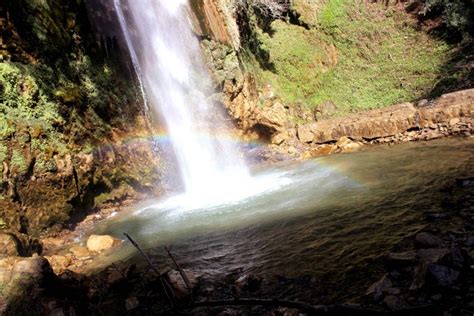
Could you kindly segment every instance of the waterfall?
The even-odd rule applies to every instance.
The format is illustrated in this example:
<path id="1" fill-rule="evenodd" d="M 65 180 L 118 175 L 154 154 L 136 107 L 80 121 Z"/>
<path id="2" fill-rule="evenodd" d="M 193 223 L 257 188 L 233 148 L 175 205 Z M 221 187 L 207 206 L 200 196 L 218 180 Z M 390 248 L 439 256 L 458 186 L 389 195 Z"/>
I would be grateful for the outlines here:
<path id="1" fill-rule="evenodd" d="M 118 0 L 114 0 L 115 8 L 133 64 L 149 106 L 164 119 L 169 137 L 178 162 L 181 177 L 187 196 L 192 196 L 202 200 L 216 196 L 221 197 L 243 189 L 250 179 L 250 175 L 244 160 L 235 145 L 224 137 L 229 130 L 223 110 L 208 100 L 212 92 L 207 68 L 201 55 L 200 44 L 192 30 L 187 0 Z"/>

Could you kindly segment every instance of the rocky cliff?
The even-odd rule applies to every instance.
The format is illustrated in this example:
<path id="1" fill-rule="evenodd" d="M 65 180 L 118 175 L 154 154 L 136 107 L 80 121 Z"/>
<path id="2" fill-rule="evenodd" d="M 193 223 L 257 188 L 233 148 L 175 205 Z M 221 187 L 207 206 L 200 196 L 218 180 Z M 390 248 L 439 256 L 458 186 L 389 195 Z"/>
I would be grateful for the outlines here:
<path id="1" fill-rule="evenodd" d="M 156 159 L 150 149 L 142 143 L 126 141 L 148 133 L 140 97 L 126 64 L 119 62 L 122 58 L 121 53 L 113 38 L 95 36 L 83 1 L 69 1 L 51 0 L 45 1 L 13 0 L 1 3 L 0 14 L 1 35 L 0 42 L 0 220 L 2 229 L 16 233 L 35 234 L 48 230 L 61 228 L 75 217 L 81 218 L 86 212 L 105 202 L 112 203 L 138 193 L 150 192 L 158 174 L 153 163 Z"/>
<path id="2" fill-rule="evenodd" d="M 264 140 L 285 152 L 298 153 L 307 143 L 306 136 L 301 136 L 308 125 L 326 126 L 331 130 L 331 123 L 317 124 L 323 120 L 386 107 L 395 104 L 434 98 L 442 93 L 472 86 L 471 54 L 465 54 L 464 44 L 452 45 L 441 39 L 428 29 L 429 23 L 416 17 L 413 13 L 413 3 L 404 1 L 389 4 L 363 1 L 293 1 L 289 2 L 263 1 L 202 0 L 196 2 L 194 8 L 197 18 L 196 28 L 201 40 L 218 93 L 217 97 L 229 111 L 239 127 L 247 136 Z M 372 133 L 378 133 L 377 129 L 372 125 Z"/>

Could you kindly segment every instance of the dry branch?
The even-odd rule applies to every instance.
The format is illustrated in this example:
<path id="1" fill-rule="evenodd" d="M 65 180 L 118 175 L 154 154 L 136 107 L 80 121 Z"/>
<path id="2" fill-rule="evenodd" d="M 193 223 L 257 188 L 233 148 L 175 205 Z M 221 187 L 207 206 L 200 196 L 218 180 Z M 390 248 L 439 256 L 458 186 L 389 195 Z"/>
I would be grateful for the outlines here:
<path id="1" fill-rule="evenodd" d="M 150 269 L 154 271 L 158 276 L 164 292 L 167 297 L 168 301 L 173 308 L 175 305 L 174 297 L 175 297 L 174 293 L 171 287 L 167 281 L 163 278 L 163 276 L 153 264 L 151 260 L 135 241 L 133 240 L 131 236 L 126 233 L 123 233 L 132 244 L 146 260 Z"/>

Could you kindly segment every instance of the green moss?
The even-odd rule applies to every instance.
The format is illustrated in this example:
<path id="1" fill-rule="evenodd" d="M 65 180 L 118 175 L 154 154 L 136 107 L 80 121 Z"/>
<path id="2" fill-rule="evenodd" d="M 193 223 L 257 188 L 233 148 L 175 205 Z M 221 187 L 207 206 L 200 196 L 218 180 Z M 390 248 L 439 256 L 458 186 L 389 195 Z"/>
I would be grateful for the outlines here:
<path id="1" fill-rule="evenodd" d="M 5 144 L 1 143 L 0 144 L 0 175 L 3 171 L 3 160 L 4 162 L 7 158 L 8 154 L 8 148 Z"/>
<path id="2" fill-rule="evenodd" d="M 273 22 L 271 26 L 274 32 L 273 36 L 262 32 L 258 35 L 264 50 L 270 53 L 270 69 L 263 72 L 263 79 L 274 87 L 284 98 L 286 102 L 293 103 L 307 98 L 314 94 L 321 83 L 320 77 L 324 70 L 322 65 L 328 58 L 322 42 L 316 37 L 314 33 L 298 26 L 288 24 L 280 20 Z"/>
<path id="3" fill-rule="evenodd" d="M 324 74 L 322 79 L 324 83 L 310 101 L 310 105 L 317 105 L 329 100 L 337 105 L 339 114 L 381 107 L 401 102 L 413 100 L 426 95 L 433 87 L 449 55 L 449 47 L 445 44 L 430 37 L 422 32 L 417 31 L 410 23 L 410 18 L 404 13 L 395 8 L 385 9 L 382 5 L 374 4 L 369 6 L 360 4 L 356 6 L 353 0 L 331 0 L 321 14 L 320 27 L 326 34 L 325 40 L 334 44 L 338 51 L 338 65 L 330 71 Z"/>
<path id="4" fill-rule="evenodd" d="M 23 174 L 27 172 L 28 168 L 28 163 L 26 159 L 21 152 L 15 149 L 12 151 L 12 155 L 10 163 L 13 170 L 19 173 L 19 174 Z"/>
<path id="5" fill-rule="evenodd" d="M 262 50 L 267 52 L 270 66 L 268 70 L 260 70 L 260 85 L 265 86 L 270 83 L 279 97 L 289 105 L 300 103 L 313 108 L 327 101 L 336 103 L 338 115 L 390 105 L 423 97 L 432 90 L 449 56 L 450 47 L 440 40 L 435 39 L 422 32 L 415 30 L 414 21 L 410 16 L 395 7 L 387 8 L 382 4 L 351 0 L 329 0 L 323 3 L 316 19 L 317 25 L 309 30 L 277 20 L 271 24 L 271 35 L 258 31 L 258 39 Z"/>

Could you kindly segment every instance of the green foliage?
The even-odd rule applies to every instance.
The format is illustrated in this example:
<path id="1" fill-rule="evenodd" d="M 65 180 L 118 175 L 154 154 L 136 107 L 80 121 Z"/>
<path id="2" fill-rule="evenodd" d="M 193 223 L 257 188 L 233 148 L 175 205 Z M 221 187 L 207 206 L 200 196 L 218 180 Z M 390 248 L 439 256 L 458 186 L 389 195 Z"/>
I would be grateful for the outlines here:
<path id="1" fill-rule="evenodd" d="M 293 103 L 306 98 L 314 93 L 318 88 L 320 84 L 320 76 L 324 70 L 321 65 L 326 58 L 326 54 L 323 48 L 324 44 L 320 42 L 314 33 L 298 26 L 288 24 L 282 21 L 278 20 L 272 23 L 271 27 L 274 32 L 273 37 L 266 33 L 260 32 L 259 39 L 262 44 L 261 48 L 270 53 L 270 62 L 273 68 L 263 72 L 263 79 L 274 87 L 278 92 L 284 96 L 287 102 Z"/>
<path id="2" fill-rule="evenodd" d="M 409 17 L 396 9 L 390 8 L 386 9 L 374 3 L 370 8 L 363 5 L 356 5 L 351 1 L 334 0 L 329 2 L 327 8 L 331 8 L 331 3 L 336 3 L 338 14 L 331 15 L 339 18 L 331 20 L 333 24 L 326 24 L 327 18 L 321 18 L 321 29 L 327 35 L 326 40 L 331 42 L 338 48 L 338 65 L 330 71 L 324 74 L 323 84 L 311 100 L 313 105 L 317 105 L 329 100 L 337 105 L 339 114 L 381 107 L 422 97 L 432 89 L 448 56 L 449 47 L 442 42 L 431 38 L 427 35 L 414 29 L 409 23 Z M 323 11 L 323 16 L 328 14 Z"/>
<path id="3" fill-rule="evenodd" d="M 19 173 L 20 174 L 24 174 L 27 172 L 28 168 L 28 163 L 26 159 L 22 153 L 18 150 L 16 150 L 16 149 L 12 151 L 12 155 L 10 163 L 13 170 Z"/>
<path id="4" fill-rule="evenodd" d="M 448 57 L 450 47 L 440 40 L 434 39 L 422 32 L 415 30 L 414 22 L 410 16 L 396 8 L 353 0 L 327 0 L 321 9 L 317 18 L 317 26 L 308 30 L 303 27 L 290 24 L 280 20 L 272 22 L 270 35 L 259 31 L 258 39 L 261 43 L 261 48 L 269 53 L 269 62 L 273 69 L 261 71 L 261 85 L 271 84 L 278 95 L 286 103 L 290 105 L 300 103 L 313 108 L 325 102 L 330 101 L 336 104 L 339 115 L 357 111 L 381 107 L 404 101 L 409 101 L 426 95 L 434 86 Z"/>
<path id="5" fill-rule="evenodd" d="M 474 34 L 474 2 L 471 0 L 423 0 L 425 7 L 421 13 L 426 16 L 439 14 L 442 16 L 444 23 L 449 30 L 465 34 L 468 33 Z"/>

